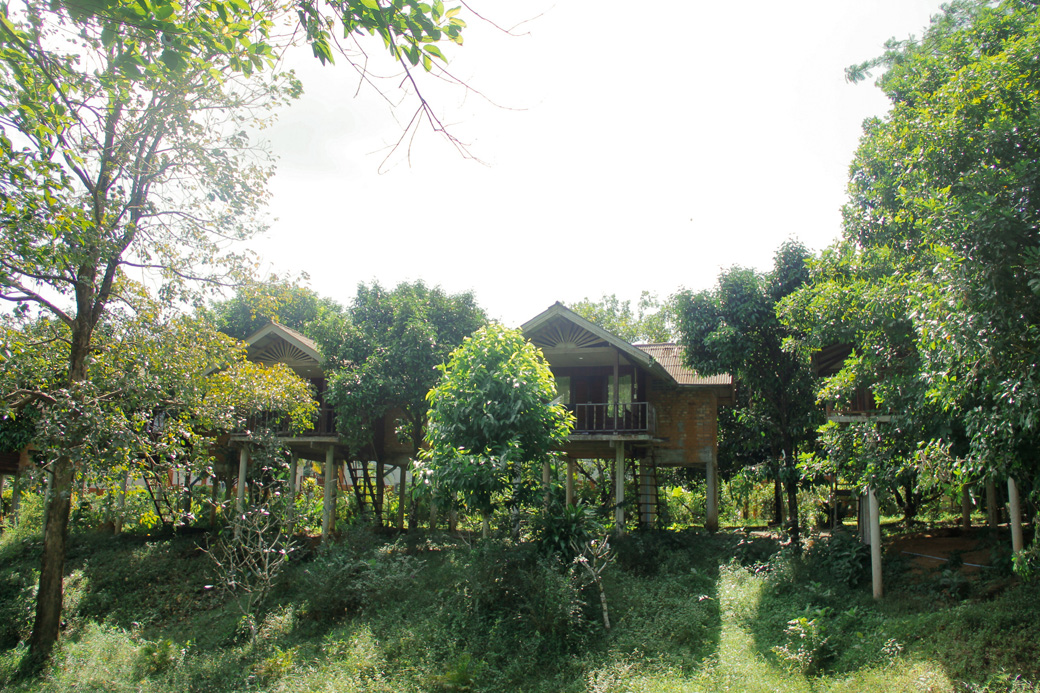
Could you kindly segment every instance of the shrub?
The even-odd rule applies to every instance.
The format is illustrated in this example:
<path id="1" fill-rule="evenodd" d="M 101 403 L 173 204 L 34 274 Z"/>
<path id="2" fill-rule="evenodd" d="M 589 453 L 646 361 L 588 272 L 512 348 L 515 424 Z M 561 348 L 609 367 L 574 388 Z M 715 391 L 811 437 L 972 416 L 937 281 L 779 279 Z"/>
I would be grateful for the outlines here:
<path id="1" fill-rule="evenodd" d="M 603 532 L 603 528 L 596 520 L 594 511 L 582 503 L 571 505 L 552 504 L 535 515 L 532 528 L 534 540 L 543 554 L 557 554 L 567 561 L 574 556 L 574 546 L 583 544 Z"/>
<path id="2" fill-rule="evenodd" d="M 848 587 L 857 587 L 869 577 L 870 547 L 849 532 L 834 532 L 829 538 L 813 537 L 808 543 L 804 556 L 809 573 L 818 579 L 823 576 Z"/>

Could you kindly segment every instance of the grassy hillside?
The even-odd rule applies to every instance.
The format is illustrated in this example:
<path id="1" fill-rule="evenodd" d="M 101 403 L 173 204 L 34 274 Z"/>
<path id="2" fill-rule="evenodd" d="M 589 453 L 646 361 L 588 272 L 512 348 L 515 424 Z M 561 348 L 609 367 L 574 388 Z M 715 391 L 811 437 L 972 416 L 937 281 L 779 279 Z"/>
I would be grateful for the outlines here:
<path id="1" fill-rule="evenodd" d="M 40 678 L 19 678 L 40 546 L 37 538 L 6 533 L 0 542 L 0 689 L 12 691 L 581 691 L 1035 691 L 1040 674 L 1040 590 L 996 574 L 968 579 L 946 573 L 918 574 L 900 560 L 887 561 L 888 596 L 879 604 L 870 599 L 862 547 L 847 537 L 817 541 L 799 557 L 767 538 L 693 532 L 634 535 L 615 542 L 615 558 L 603 574 L 612 629 L 605 630 L 598 591 L 569 562 L 541 553 L 535 545 L 421 536 L 387 538 L 359 530 L 328 550 L 306 547 L 294 552 L 266 598 L 247 617 L 234 596 L 222 592 L 212 558 L 202 550 L 208 536 L 142 537 L 81 534 L 73 538 L 69 558 L 67 621 L 59 653 Z"/>

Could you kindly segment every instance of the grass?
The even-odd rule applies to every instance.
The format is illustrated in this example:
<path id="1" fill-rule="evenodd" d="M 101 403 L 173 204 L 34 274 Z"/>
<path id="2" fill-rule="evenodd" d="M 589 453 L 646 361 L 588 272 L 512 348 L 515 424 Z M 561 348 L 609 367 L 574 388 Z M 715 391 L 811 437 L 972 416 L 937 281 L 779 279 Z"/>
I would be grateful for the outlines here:
<path id="1" fill-rule="evenodd" d="M 75 535 L 69 554 L 67 624 L 54 659 L 39 679 L 17 678 L 29 621 L 39 549 L 38 537 L 4 534 L 0 545 L 0 689 L 16 692 L 59 691 L 396 691 L 650 692 L 681 691 L 1036 691 L 1040 668 L 1040 595 L 1037 586 L 1003 578 L 971 583 L 952 597 L 937 574 L 921 576 L 890 560 L 887 598 L 876 604 L 863 583 L 856 543 L 819 542 L 799 557 L 766 539 L 731 533 L 671 532 L 630 536 L 615 543 L 616 559 L 604 576 L 613 629 L 603 629 L 596 588 L 581 582 L 565 563 L 528 545 L 496 541 L 474 543 L 446 536 L 408 535 L 397 540 L 358 530 L 331 549 L 296 553 L 249 629 L 231 600 L 211 587 L 215 573 L 198 545 L 205 535 L 158 537 Z"/>

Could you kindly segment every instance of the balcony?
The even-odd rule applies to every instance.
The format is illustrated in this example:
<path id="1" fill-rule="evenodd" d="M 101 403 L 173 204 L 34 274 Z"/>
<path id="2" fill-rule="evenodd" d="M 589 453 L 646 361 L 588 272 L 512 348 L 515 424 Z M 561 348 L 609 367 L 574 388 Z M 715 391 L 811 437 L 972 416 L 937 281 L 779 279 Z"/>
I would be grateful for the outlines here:
<path id="1" fill-rule="evenodd" d="M 296 437 L 324 437 L 337 435 L 334 412 L 331 406 L 319 399 L 319 412 L 312 429 L 297 433 L 290 430 L 289 420 L 282 415 L 266 413 L 258 416 L 250 417 L 246 429 L 255 431 L 260 428 L 267 428 L 277 435 L 283 437 L 287 436 Z"/>
<path id="2" fill-rule="evenodd" d="M 570 405 L 568 407 L 575 417 L 575 426 L 572 434 L 585 435 L 655 434 L 656 430 L 656 415 L 652 406 L 648 402 L 614 403 L 590 403 Z"/>

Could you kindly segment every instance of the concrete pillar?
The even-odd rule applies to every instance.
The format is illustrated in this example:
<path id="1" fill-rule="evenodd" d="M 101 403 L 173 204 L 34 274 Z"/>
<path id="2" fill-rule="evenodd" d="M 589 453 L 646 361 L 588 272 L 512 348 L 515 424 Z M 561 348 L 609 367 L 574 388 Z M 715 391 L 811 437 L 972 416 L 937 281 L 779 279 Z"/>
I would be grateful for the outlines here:
<path id="1" fill-rule="evenodd" d="M 991 529 L 996 529 L 999 523 L 999 515 L 995 481 L 993 477 L 989 476 L 986 481 L 987 526 Z"/>
<path id="2" fill-rule="evenodd" d="M 298 491 L 298 457 L 296 453 L 291 453 L 289 471 L 289 487 L 288 492 L 290 504 L 294 502 Z"/>
<path id="3" fill-rule="evenodd" d="M 713 454 L 711 459 L 706 466 L 706 513 L 705 528 L 710 532 L 714 532 L 718 530 L 719 526 L 719 499 L 718 466 L 716 456 Z"/>
<path id="4" fill-rule="evenodd" d="M 616 532 L 618 536 L 623 535 L 625 531 L 624 505 L 625 495 L 625 444 L 621 441 L 615 441 L 615 512 Z"/>
<path id="5" fill-rule="evenodd" d="M 567 458 L 566 485 L 566 504 L 569 506 L 575 504 L 575 483 L 576 461 L 572 458 Z"/>
<path id="6" fill-rule="evenodd" d="M 861 543 L 871 545 L 870 522 L 869 494 L 859 493 L 858 497 L 857 518 L 857 529 Z"/>
<path id="7" fill-rule="evenodd" d="M 289 477 L 288 500 L 288 521 L 287 532 L 289 536 L 293 536 L 295 529 L 295 502 L 298 491 L 298 455 L 294 452 L 290 453 Z"/>
<path id="8" fill-rule="evenodd" d="M 327 448 L 324 469 L 323 513 L 322 520 L 322 542 L 328 541 L 334 528 L 337 484 L 338 478 L 338 469 L 334 462 L 334 449 L 331 445 Z"/>
<path id="9" fill-rule="evenodd" d="M 245 499 L 246 479 L 249 456 L 249 451 L 247 446 L 243 446 L 240 450 L 239 461 L 239 468 L 236 499 L 236 513 L 241 516 L 244 512 L 245 508 Z"/>
<path id="10" fill-rule="evenodd" d="M 1017 554 L 1023 550 L 1024 546 L 1021 512 L 1021 506 L 1018 488 L 1014 478 L 1009 476 L 1008 481 L 1009 505 L 1009 521 L 1012 537 L 1013 552 Z"/>
<path id="11" fill-rule="evenodd" d="M 398 487 L 398 506 L 397 529 L 403 531 L 405 527 L 406 507 L 408 504 L 407 498 L 408 494 L 408 475 L 410 468 L 410 460 L 405 460 L 400 467 L 400 475 Z"/>
<path id="12" fill-rule="evenodd" d="M 248 447 L 244 445 L 240 450 L 239 469 L 236 492 L 236 521 L 234 527 L 234 537 L 236 541 L 240 539 L 241 535 L 241 519 L 245 511 L 245 498 L 246 476 L 249 458 L 249 454 Z"/>
<path id="13" fill-rule="evenodd" d="M 881 547 L 881 538 L 879 506 L 875 490 L 871 487 L 868 495 L 870 536 L 871 540 L 871 556 L 872 576 L 873 598 L 880 599 L 883 595 Z"/>

